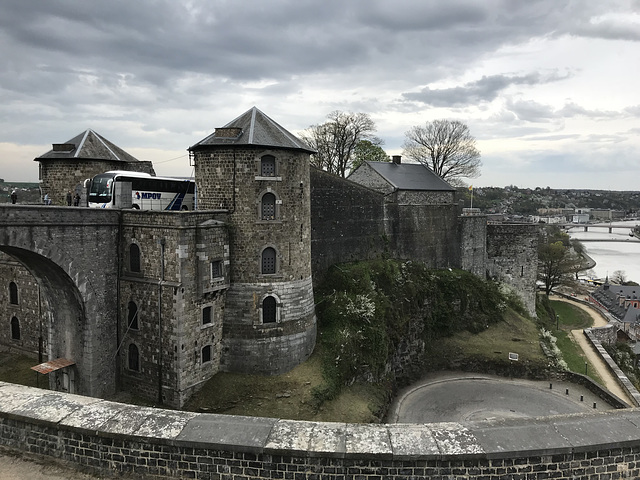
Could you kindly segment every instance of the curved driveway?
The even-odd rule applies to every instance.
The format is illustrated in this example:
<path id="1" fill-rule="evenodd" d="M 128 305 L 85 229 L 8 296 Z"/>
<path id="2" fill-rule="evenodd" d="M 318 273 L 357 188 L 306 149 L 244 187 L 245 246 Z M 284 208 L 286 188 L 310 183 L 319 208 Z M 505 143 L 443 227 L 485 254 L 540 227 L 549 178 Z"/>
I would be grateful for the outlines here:
<path id="1" fill-rule="evenodd" d="M 388 419 L 388 423 L 421 423 L 478 421 L 498 418 L 533 417 L 593 411 L 594 401 L 598 411 L 614 409 L 587 390 L 575 384 L 558 381 L 532 381 L 491 376 L 460 373 L 440 373 L 429 377 L 401 394 L 392 407 Z"/>

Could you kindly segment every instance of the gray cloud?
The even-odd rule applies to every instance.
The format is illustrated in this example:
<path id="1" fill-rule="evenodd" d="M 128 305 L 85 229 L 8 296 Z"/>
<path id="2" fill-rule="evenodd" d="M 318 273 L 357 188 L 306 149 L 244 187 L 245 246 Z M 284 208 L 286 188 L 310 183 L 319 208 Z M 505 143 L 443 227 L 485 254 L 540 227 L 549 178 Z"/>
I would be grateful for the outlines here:
<path id="1" fill-rule="evenodd" d="M 560 80 L 568 77 L 554 74 L 544 76 L 538 73 L 531 73 L 526 75 L 518 76 L 495 75 L 485 76 L 474 82 L 470 82 L 461 87 L 457 87 L 433 90 L 428 87 L 423 88 L 420 92 L 402 94 L 403 98 L 410 101 L 415 101 L 436 107 L 458 107 L 470 105 L 476 105 L 483 102 L 490 102 L 494 100 L 505 90 L 514 85 L 526 85 L 530 86 L 548 83 Z"/>

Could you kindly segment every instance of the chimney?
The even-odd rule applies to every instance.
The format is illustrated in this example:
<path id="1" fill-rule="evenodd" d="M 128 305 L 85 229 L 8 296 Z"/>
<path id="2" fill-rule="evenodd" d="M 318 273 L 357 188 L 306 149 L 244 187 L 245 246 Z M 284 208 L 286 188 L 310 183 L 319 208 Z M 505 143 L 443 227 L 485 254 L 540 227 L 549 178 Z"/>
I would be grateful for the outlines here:
<path id="1" fill-rule="evenodd" d="M 392 162 L 395 164 L 401 164 L 401 156 L 399 155 L 393 155 L 392 158 Z"/>

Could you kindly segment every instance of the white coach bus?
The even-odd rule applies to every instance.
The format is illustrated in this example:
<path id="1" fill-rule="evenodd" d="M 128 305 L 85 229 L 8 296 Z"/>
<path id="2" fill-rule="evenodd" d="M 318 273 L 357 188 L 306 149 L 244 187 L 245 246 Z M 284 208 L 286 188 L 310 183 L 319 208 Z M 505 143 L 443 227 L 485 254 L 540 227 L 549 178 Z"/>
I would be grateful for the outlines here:
<path id="1" fill-rule="evenodd" d="M 118 171 L 110 171 L 95 176 L 91 181 L 88 198 L 88 206 L 94 208 L 131 208 L 145 210 L 195 210 L 195 180 L 188 178 L 181 178 L 159 177 L 140 172 Z M 131 204 L 127 204 L 126 197 L 118 199 L 119 192 L 128 192 L 128 184 L 131 184 Z"/>

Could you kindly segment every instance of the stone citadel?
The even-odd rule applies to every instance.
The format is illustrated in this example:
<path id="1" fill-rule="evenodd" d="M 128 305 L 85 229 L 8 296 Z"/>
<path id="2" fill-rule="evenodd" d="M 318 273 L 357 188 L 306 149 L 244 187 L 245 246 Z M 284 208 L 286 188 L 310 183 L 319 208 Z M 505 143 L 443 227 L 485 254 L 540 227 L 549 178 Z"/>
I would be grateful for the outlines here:
<path id="1" fill-rule="evenodd" d="M 1 205 L 0 251 L 1 307 L 0 346 L 52 362 L 47 369 L 51 389 L 104 398 L 122 390 L 180 408 L 194 391 L 219 371 L 277 374 L 285 372 L 310 357 L 316 338 L 313 285 L 332 264 L 376 258 L 382 255 L 424 263 L 431 268 L 461 268 L 508 285 L 520 296 L 529 312 L 534 313 L 537 258 L 536 226 L 491 224 L 477 210 L 463 209 L 454 189 L 422 165 L 403 164 L 398 156 L 388 163 L 366 162 L 345 180 L 310 167 L 310 147 L 255 107 L 188 148 L 197 187 L 197 210 L 176 212 L 117 209 L 58 208 L 69 190 L 86 198 L 85 180 L 110 169 L 154 173 L 150 162 L 141 162 L 90 129 L 39 157 L 41 193 L 53 199 L 54 207 Z"/>

